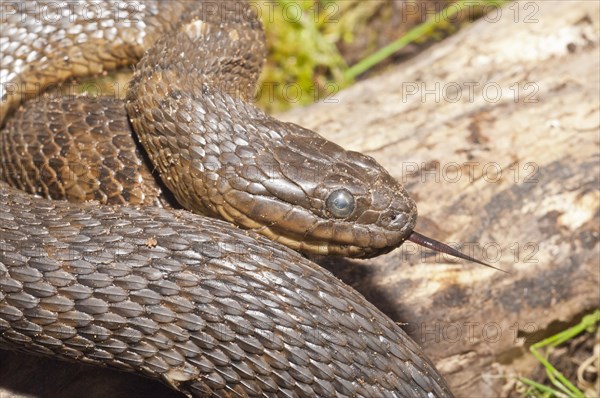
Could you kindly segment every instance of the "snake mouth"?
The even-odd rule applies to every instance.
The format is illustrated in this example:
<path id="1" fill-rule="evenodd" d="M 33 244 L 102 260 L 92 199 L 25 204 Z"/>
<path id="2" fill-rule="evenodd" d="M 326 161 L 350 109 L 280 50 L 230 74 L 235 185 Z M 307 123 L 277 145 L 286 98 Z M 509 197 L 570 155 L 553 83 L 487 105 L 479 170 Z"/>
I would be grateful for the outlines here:
<path id="1" fill-rule="evenodd" d="M 358 226 L 348 226 L 345 234 L 339 234 L 338 239 L 335 238 L 335 230 L 332 228 L 332 236 L 325 238 L 305 233 L 294 232 L 287 228 L 279 227 L 275 225 L 252 228 L 252 230 L 294 250 L 311 255 L 338 256 L 357 258 L 369 258 L 390 252 L 407 240 L 414 226 L 413 222 L 401 231 L 387 230 L 378 227 L 362 225 Z"/>
<path id="2" fill-rule="evenodd" d="M 316 240 L 296 239 L 289 234 L 284 235 L 266 232 L 264 229 L 256 232 L 258 232 L 272 240 L 302 253 L 310 255 L 333 256 L 339 256 L 357 258 L 366 258 L 375 256 L 392 250 L 394 247 L 376 250 L 370 247 L 363 247 L 350 244 L 327 242 Z"/>

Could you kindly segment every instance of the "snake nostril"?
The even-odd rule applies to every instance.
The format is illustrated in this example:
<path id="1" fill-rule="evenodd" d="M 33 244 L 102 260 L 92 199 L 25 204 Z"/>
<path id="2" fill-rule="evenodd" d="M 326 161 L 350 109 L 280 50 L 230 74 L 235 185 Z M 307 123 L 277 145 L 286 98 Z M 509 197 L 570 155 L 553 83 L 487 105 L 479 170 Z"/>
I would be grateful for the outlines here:
<path id="1" fill-rule="evenodd" d="M 404 227 L 408 221 L 406 214 L 398 211 L 393 211 L 389 213 L 388 218 L 389 222 L 389 226 L 395 229 L 400 229 L 404 228 Z"/>
<path id="2" fill-rule="evenodd" d="M 395 211 L 392 211 L 387 214 L 386 218 L 389 222 L 390 223 L 394 223 L 400 217 L 400 213 Z"/>

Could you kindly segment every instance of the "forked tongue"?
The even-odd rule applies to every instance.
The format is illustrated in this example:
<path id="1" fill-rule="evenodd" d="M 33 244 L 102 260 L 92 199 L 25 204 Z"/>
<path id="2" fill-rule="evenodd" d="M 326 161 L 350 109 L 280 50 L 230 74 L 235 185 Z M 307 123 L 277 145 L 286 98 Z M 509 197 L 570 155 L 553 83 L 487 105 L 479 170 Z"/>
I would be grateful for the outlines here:
<path id="1" fill-rule="evenodd" d="M 508 272 L 496 267 L 490 265 L 474 258 L 466 255 L 459 251 L 445 244 L 423 235 L 413 230 L 407 239 L 417 244 L 435 251 L 448 254 L 452 256 L 483 265 L 487 267 L 495 269 L 502 272 L 508 273 Z"/>

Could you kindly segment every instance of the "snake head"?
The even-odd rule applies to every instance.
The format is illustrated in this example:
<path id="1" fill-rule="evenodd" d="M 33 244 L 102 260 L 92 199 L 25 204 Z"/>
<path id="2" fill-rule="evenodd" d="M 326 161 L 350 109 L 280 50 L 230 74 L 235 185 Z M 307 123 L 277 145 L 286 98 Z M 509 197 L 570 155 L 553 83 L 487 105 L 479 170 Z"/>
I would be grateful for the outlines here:
<path id="1" fill-rule="evenodd" d="M 246 156 L 252 167 L 259 171 L 238 179 L 224 196 L 225 204 L 219 208 L 222 217 L 258 232 L 289 247 L 308 254 L 335 255 L 354 257 L 370 257 L 390 251 L 403 243 L 411 233 L 415 225 L 417 214 L 416 206 L 403 187 L 381 166 L 371 157 L 355 152 L 346 150 L 311 131 L 296 125 L 270 120 L 269 129 L 265 134 L 281 134 L 281 139 L 275 140 L 267 147 L 257 142 L 253 143 L 252 156 Z"/>

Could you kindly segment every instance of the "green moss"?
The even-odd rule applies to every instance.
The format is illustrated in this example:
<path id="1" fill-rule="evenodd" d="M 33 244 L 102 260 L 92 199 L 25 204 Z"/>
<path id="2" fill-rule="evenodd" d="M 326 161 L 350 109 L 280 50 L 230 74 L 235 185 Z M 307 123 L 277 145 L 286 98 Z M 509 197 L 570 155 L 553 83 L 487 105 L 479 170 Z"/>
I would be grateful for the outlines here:
<path id="1" fill-rule="evenodd" d="M 348 68 L 331 38 L 327 38 L 325 26 L 334 23 L 336 16 L 332 12 L 331 2 L 317 3 L 311 0 L 298 1 L 294 0 L 279 0 L 274 3 L 258 3 L 261 7 L 261 19 L 265 27 L 270 56 L 264 68 L 257 102 L 259 106 L 268 111 L 280 111 L 295 106 L 314 102 L 340 88 L 343 72 Z"/>
<path id="2" fill-rule="evenodd" d="M 356 77 L 372 68 L 408 44 L 436 41 L 451 34 L 470 21 L 463 17 L 456 20 L 454 12 L 464 10 L 467 3 L 470 9 L 476 4 L 473 0 L 452 2 L 453 7 L 450 11 L 438 14 L 400 36 L 397 40 L 389 45 L 375 51 L 349 68 L 335 45 L 341 42 L 352 42 L 355 38 L 355 31 L 369 31 L 361 28 L 375 18 L 385 18 L 386 5 L 385 1 L 343 0 L 278 0 L 274 2 L 257 2 L 266 33 L 269 56 L 262 75 L 260 88 L 257 97 L 257 105 L 270 112 L 282 111 L 294 106 L 309 104 L 326 98 L 352 83 Z M 489 5 L 500 6 L 507 0 L 479 0 L 482 6 Z M 475 7 L 474 19 L 482 15 L 481 11 L 486 7 Z M 449 22 L 446 17 L 455 18 Z"/>

